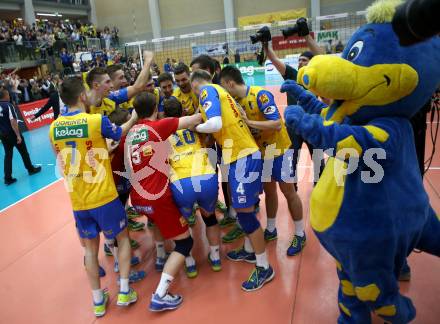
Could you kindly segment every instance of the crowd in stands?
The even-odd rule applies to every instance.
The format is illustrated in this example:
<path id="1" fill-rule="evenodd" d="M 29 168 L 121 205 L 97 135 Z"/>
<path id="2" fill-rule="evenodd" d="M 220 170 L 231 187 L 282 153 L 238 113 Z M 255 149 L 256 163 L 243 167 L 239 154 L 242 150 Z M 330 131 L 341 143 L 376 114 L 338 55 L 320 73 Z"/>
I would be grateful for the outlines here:
<path id="1" fill-rule="evenodd" d="M 50 21 L 43 19 L 39 20 L 31 25 L 26 24 L 23 20 L 16 19 L 9 22 L 5 21 L 1 21 L 0 26 L 0 63 L 8 62 L 8 55 L 13 55 L 15 49 L 21 61 L 26 58 L 37 59 L 37 53 L 40 52 L 40 58 L 44 59 L 48 56 L 52 56 L 55 50 L 59 51 L 62 48 L 66 48 L 70 45 L 72 48 L 83 47 L 87 45 L 86 38 L 91 38 L 100 39 L 100 45 L 108 50 L 113 46 L 119 46 L 119 31 L 117 27 L 110 28 L 106 26 L 103 30 L 97 29 L 93 24 L 80 22 L 79 20 L 75 22 L 66 20 Z M 14 44 L 15 47 L 9 46 Z"/>

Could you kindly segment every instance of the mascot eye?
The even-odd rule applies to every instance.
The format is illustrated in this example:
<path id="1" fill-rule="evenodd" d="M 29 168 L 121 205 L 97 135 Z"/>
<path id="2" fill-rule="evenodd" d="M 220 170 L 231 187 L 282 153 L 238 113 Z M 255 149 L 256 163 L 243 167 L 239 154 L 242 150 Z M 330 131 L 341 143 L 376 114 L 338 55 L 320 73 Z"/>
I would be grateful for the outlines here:
<path id="1" fill-rule="evenodd" d="M 356 59 L 362 51 L 363 47 L 363 41 L 357 41 L 351 48 L 348 54 L 347 59 L 350 61 L 352 61 Z"/>

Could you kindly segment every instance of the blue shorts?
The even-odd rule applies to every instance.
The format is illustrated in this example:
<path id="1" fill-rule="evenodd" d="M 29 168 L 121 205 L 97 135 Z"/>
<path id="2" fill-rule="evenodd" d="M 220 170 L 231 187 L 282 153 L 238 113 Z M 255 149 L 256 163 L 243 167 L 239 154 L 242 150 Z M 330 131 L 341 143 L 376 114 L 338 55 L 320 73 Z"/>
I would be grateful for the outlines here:
<path id="1" fill-rule="evenodd" d="M 262 187 L 261 176 L 263 163 L 261 157 L 261 152 L 258 152 L 240 159 L 230 164 L 229 167 L 228 180 L 230 188 L 230 194 L 233 208 L 237 209 L 242 208 L 246 208 L 255 205 L 259 200 L 259 196 L 262 191 Z"/>
<path id="2" fill-rule="evenodd" d="M 214 213 L 216 204 L 218 197 L 218 178 L 217 174 L 211 174 L 209 175 L 205 175 L 194 177 L 185 178 L 171 183 L 170 188 L 172 192 L 175 203 L 184 217 L 187 218 L 192 214 L 194 204 L 196 203 L 208 213 Z"/>
<path id="3" fill-rule="evenodd" d="M 98 236 L 101 231 L 102 231 L 107 239 L 113 239 L 127 227 L 127 218 L 125 210 L 119 198 L 116 199 L 102 206 L 93 209 L 77 211 L 74 211 L 74 217 L 76 222 L 76 226 L 80 237 L 86 239 L 92 239 Z"/>
<path id="4" fill-rule="evenodd" d="M 272 181 L 290 183 L 294 183 L 295 181 L 294 177 L 295 175 L 292 162 L 293 160 L 293 156 L 292 151 L 288 150 L 284 155 L 279 156 L 272 159 L 264 160 L 263 165 L 262 182 L 270 182 Z"/>

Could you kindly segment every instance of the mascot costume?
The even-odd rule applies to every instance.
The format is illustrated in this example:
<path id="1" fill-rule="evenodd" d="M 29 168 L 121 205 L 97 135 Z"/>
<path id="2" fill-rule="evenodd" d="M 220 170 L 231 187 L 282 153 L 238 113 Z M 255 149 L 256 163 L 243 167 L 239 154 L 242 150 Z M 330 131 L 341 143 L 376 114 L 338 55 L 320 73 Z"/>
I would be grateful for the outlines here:
<path id="1" fill-rule="evenodd" d="M 330 55 L 320 55 L 313 58 L 308 65 L 299 71 L 297 81 L 286 81 L 280 89 L 297 97 L 299 105 L 286 107 L 285 116 L 286 124 L 317 149 L 322 149 L 329 157 L 324 171 L 311 196 L 310 205 L 312 227 L 324 248 L 336 259 L 337 271 L 340 282 L 338 301 L 340 312 L 339 323 L 371 323 L 371 311 L 390 323 L 408 323 L 416 317 L 415 309 L 410 299 L 400 294 L 397 278 L 411 251 L 415 248 L 440 257 L 440 220 L 431 207 L 424 188 L 416 157 L 413 133 L 409 119 L 423 106 L 435 91 L 440 82 L 440 37 L 435 37 L 413 46 L 401 47 L 390 23 L 399 1 L 382 0 L 375 3 L 367 10 L 367 24 L 361 27 L 349 40 L 341 58 Z M 318 101 L 310 92 L 333 100 L 329 107 Z"/>

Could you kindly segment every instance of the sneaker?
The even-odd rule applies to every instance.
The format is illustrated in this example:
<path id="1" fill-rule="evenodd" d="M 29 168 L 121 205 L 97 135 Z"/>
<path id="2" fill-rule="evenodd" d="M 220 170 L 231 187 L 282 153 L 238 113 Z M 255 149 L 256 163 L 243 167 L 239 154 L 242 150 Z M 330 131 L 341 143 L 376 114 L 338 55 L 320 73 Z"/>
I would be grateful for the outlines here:
<path id="1" fill-rule="evenodd" d="M 237 218 L 230 217 L 228 213 L 225 213 L 225 215 L 219 222 L 219 224 L 220 228 L 224 228 L 229 226 L 235 224 L 237 220 L 235 219 Z"/>
<path id="2" fill-rule="evenodd" d="M 237 226 L 235 226 L 232 230 L 227 233 L 222 239 L 223 243 L 231 243 L 240 238 L 245 236 L 245 234 L 241 228 Z"/>
<path id="3" fill-rule="evenodd" d="M 263 287 L 264 285 L 265 284 L 269 282 L 273 279 L 275 274 L 271 266 L 270 265 L 268 269 L 265 269 L 261 267 L 256 266 L 255 268 L 249 277 L 248 280 L 242 283 L 242 289 L 246 291 L 254 291 L 259 289 Z"/>
<path id="4" fill-rule="evenodd" d="M 4 180 L 5 185 L 10 185 L 18 181 L 17 180 L 16 178 L 8 178 Z"/>
<path id="5" fill-rule="evenodd" d="M 192 279 L 196 277 L 197 277 L 198 273 L 196 265 L 191 266 L 187 267 L 186 264 L 184 267 L 186 274 L 188 278 Z"/>
<path id="6" fill-rule="evenodd" d="M 244 247 L 240 247 L 229 252 L 226 255 L 229 260 L 238 262 L 239 261 L 244 261 L 250 263 L 256 263 L 256 258 L 255 253 L 250 253 L 246 251 L 245 251 Z"/>
<path id="7" fill-rule="evenodd" d="M 104 267 L 103 269 L 99 264 L 99 276 L 100 278 L 105 276 L 106 274 L 105 269 L 104 271 Z"/>
<path id="8" fill-rule="evenodd" d="M 134 207 L 128 207 L 126 210 L 126 212 L 128 219 L 133 219 L 141 216 L 141 214 L 140 214 L 136 211 Z"/>
<path id="9" fill-rule="evenodd" d="M 164 297 L 160 298 L 157 294 L 153 294 L 151 300 L 150 304 L 149 309 L 154 312 L 158 312 L 166 310 L 173 310 L 179 307 L 183 300 L 182 296 L 178 295 L 173 295 L 169 293 L 167 293 Z"/>
<path id="10" fill-rule="evenodd" d="M 264 238 L 266 242 L 272 241 L 277 239 L 277 231 L 275 227 L 274 231 L 270 232 L 269 230 L 265 229 L 264 234 Z"/>
<path id="11" fill-rule="evenodd" d="M 94 303 L 94 307 L 93 305 L 95 315 L 96 317 L 100 317 L 104 316 L 106 312 L 106 308 L 109 298 L 109 294 L 107 288 L 103 289 L 103 300 L 102 302 L 98 304 Z"/>
<path id="12" fill-rule="evenodd" d="M 191 215 L 187 218 L 187 222 L 190 227 L 194 226 L 196 222 L 196 209 L 193 209 L 193 211 Z"/>
<path id="13" fill-rule="evenodd" d="M 226 214 L 228 210 L 227 206 L 222 201 L 218 200 L 217 199 L 216 205 L 216 209 L 220 210 L 222 213 Z"/>
<path id="14" fill-rule="evenodd" d="M 33 175 L 38 173 L 40 172 L 42 168 L 41 166 L 36 166 L 38 167 L 33 167 L 33 169 L 29 170 L 28 173 L 29 175 Z"/>
<path id="15" fill-rule="evenodd" d="M 140 258 L 136 256 L 133 256 L 131 259 L 131 266 L 135 266 L 139 264 L 140 262 Z"/>
<path id="16" fill-rule="evenodd" d="M 300 253 L 303 249 L 306 243 L 306 237 L 305 232 L 303 237 L 296 235 L 295 234 L 290 245 L 287 251 L 287 255 L 290 256 L 294 256 Z"/>
<path id="17" fill-rule="evenodd" d="M 142 270 L 138 271 L 131 270 L 129 274 L 129 283 L 131 284 L 140 281 L 146 277 L 146 272 Z M 117 284 L 120 285 L 120 275 L 117 280 Z"/>
<path id="18" fill-rule="evenodd" d="M 146 225 L 142 222 L 138 222 L 132 219 L 128 219 L 128 229 L 131 231 L 139 231 L 144 230 L 145 226 Z"/>
<path id="19" fill-rule="evenodd" d="M 119 292 L 117 300 L 117 305 L 120 306 L 127 306 L 137 301 L 137 294 L 131 287 L 128 292 L 124 293 L 125 292 Z"/>
<path id="20" fill-rule="evenodd" d="M 210 256 L 210 254 L 208 254 L 208 261 L 210 264 L 213 271 L 216 272 L 221 271 L 221 259 L 216 260 L 212 260 Z"/>
<path id="21" fill-rule="evenodd" d="M 132 249 L 136 249 L 140 247 L 140 246 L 139 242 L 133 239 L 130 239 L 130 244 Z"/>
<path id="22" fill-rule="evenodd" d="M 147 226 L 149 229 L 154 228 L 155 224 L 154 226 L 154 223 L 149 220 L 147 222 Z"/>
<path id="23" fill-rule="evenodd" d="M 155 266 L 155 270 L 159 272 L 162 272 L 165 264 L 167 260 L 169 255 L 171 254 L 167 253 L 166 254 L 165 258 L 156 257 Z"/>

